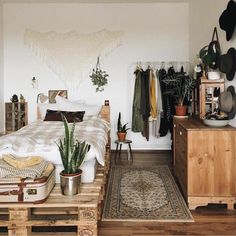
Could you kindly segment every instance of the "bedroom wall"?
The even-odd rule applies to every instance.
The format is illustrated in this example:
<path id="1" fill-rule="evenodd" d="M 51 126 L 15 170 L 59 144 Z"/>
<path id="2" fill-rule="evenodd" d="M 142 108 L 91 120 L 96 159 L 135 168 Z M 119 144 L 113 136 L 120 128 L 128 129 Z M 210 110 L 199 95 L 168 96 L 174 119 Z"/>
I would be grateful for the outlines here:
<path id="1" fill-rule="evenodd" d="M 4 98 L 4 88 L 3 71 L 3 6 L 1 2 L 0 3 L 0 133 L 4 132 Z"/>
<path id="2" fill-rule="evenodd" d="M 104 28 L 112 30 L 120 30 L 124 31 L 124 35 L 122 39 L 122 45 L 106 57 L 102 62 L 102 68 L 110 74 L 109 83 L 104 92 L 97 94 L 88 77 L 77 89 L 69 90 L 69 96 L 73 94 L 91 103 L 103 103 L 104 99 L 109 99 L 111 106 L 112 136 L 112 141 L 116 140 L 116 126 L 118 111 L 122 111 L 122 120 L 128 122 L 131 126 L 131 113 L 134 81 L 133 74 L 136 61 L 171 61 L 175 60 L 182 61 L 188 60 L 189 50 L 189 8 L 188 3 L 169 3 L 129 4 L 26 4 L 20 4 L 14 3 L 4 4 L 4 100 L 8 101 L 14 93 L 24 95 L 29 104 L 29 122 L 36 120 L 36 95 L 41 92 L 47 93 L 48 89 L 66 89 L 66 87 L 50 69 L 31 53 L 28 47 L 24 45 L 23 37 L 25 29 L 28 28 L 38 31 L 46 32 L 52 30 L 60 32 L 67 32 L 73 30 L 80 32 L 94 32 Z M 133 149 L 170 149 L 170 136 L 157 139 L 151 136 L 149 143 L 139 134 L 134 134 L 130 130 L 127 137 L 133 140 Z M 34 75 L 38 81 L 38 89 L 32 89 L 31 80 Z"/>
<path id="3" fill-rule="evenodd" d="M 189 33 L 190 31 L 190 42 L 189 40 L 190 48 L 190 54 L 189 58 L 193 61 L 193 59 L 202 47 L 210 43 L 214 27 L 216 26 L 218 31 L 219 39 L 221 45 L 222 53 L 226 53 L 230 47 L 236 47 L 236 31 L 235 29 L 234 34 L 230 41 L 226 42 L 226 36 L 225 31 L 221 30 L 219 24 L 219 18 L 221 14 L 226 8 L 229 0 L 191 0 L 190 5 L 190 25 L 189 23 L 190 28 Z M 226 86 L 234 85 L 236 89 L 236 77 L 234 80 L 230 82 L 226 80 Z M 229 123 L 236 128 L 236 117 Z M 225 77 L 224 75 L 221 76 Z"/>

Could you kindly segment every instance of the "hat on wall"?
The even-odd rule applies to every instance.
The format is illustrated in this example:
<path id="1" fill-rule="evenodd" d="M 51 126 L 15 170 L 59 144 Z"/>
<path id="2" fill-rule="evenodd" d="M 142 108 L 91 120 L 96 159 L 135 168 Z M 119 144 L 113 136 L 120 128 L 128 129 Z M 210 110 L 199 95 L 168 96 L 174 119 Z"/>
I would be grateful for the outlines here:
<path id="1" fill-rule="evenodd" d="M 224 112 L 227 113 L 229 119 L 233 119 L 235 117 L 236 109 L 236 97 L 235 90 L 234 86 L 229 86 L 227 89 L 227 91 L 221 92 L 219 97 L 218 99 L 219 105 L 219 109 Z"/>
<path id="2" fill-rule="evenodd" d="M 226 73 L 226 79 L 230 81 L 234 79 L 236 68 L 236 52 L 235 48 L 230 48 L 227 52 L 227 53 L 220 56 L 219 59 L 219 70 L 224 73 Z"/>
<path id="3" fill-rule="evenodd" d="M 230 0 L 228 3 L 226 10 L 224 10 L 219 19 L 220 28 L 225 31 L 226 31 L 226 39 L 228 42 L 231 38 L 233 34 L 236 24 L 236 16 L 235 18 L 236 12 L 236 3 L 232 0 Z"/>

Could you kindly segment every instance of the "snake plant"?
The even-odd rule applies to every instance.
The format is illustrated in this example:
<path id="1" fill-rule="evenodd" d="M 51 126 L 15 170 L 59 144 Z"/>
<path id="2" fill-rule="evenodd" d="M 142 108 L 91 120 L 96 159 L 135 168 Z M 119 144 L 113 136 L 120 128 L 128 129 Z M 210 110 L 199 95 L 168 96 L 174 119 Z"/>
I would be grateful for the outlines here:
<path id="1" fill-rule="evenodd" d="M 131 129 L 126 127 L 128 123 L 127 123 L 123 125 L 122 126 L 121 119 L 121 112 L 119 112 L 117 124 L 117 132 L 126 133 L 128 129 L 129 131 L 129 129 Z"/>
<path id="2" fill-rule="evenodd" d="M 86 153 L 89 151 L 90 147 L 85 141 L 81 142 L 77 140 L 75 140 L 74 133 L 76 123 L 74 122 L 71 127 L 70 127 L 66 118 L 63 114 L 62 118 L 64 125 L 65 131 L 65 135 L 64 140 L 60 139 L 59 144 L 57 142 L 57 145 L 59 148 L 60 153 L 62 162 L 64 167 L 64 169 L 63 173 L 66 174 L 73 174 L 77 173 L 79 168 L 83 162 L 85 158 Z"/>

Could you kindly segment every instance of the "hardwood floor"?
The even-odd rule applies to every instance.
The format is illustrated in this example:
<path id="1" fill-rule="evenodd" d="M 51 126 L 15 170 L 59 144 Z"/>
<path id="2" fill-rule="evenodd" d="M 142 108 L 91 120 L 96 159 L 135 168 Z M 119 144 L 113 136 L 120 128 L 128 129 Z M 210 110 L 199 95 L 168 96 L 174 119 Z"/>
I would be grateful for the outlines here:
<path id="1" fill-rule="evenodd" d="M 236 235 L 236 210 L 227 210 L 225 205 L 216 205 L 212 204 L 204 207 L 200 207 L 193 211 L 191 211 L 195 222 L 191 223 L 162 223 L 158 222 L 156 223 L 150 222 L 146 223 L 134 222 L 99 222 L 99 236 L 133 236 L 166 235 Z M 171 153 L 161 152 L 155 153 L 157 152 L 133 152 L 134 160 L 132 165 L 143 166 L 162 165 L 169 165 L 171 170 L 172 164 L 172 158 Z M 128 165 L 130 164 L 127 160 L 127 155 L 125 152 L 121 154 L 121 160 L 117 160 L 116 164 L 114 162 L 114 152 L 112 155 L 112 165 Z"/>

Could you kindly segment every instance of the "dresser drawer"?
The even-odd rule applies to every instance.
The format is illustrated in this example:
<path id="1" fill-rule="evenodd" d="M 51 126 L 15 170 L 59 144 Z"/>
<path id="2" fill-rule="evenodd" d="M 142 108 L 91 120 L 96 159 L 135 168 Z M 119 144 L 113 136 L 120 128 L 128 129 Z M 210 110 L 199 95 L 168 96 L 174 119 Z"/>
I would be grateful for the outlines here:
<path id="1" fill-rule="evenodd" d="M 174 171 L 175 175 L 177 178 L 179 182 L 183 192 L 186 198 L 187 196 L 187 158 L 186 151 L 184 152 L 179 152 L 178 148 L 176 151 L 176 155 Z"/>
<path id="2" fill-rule="evenodd" d="M 175 128 L 175 135 L 176 141 L 182 141 L 182 139 L 184 143 L 185 142 L 187 141 L 187 132 L 182 126 L 177 124 Z"/>

